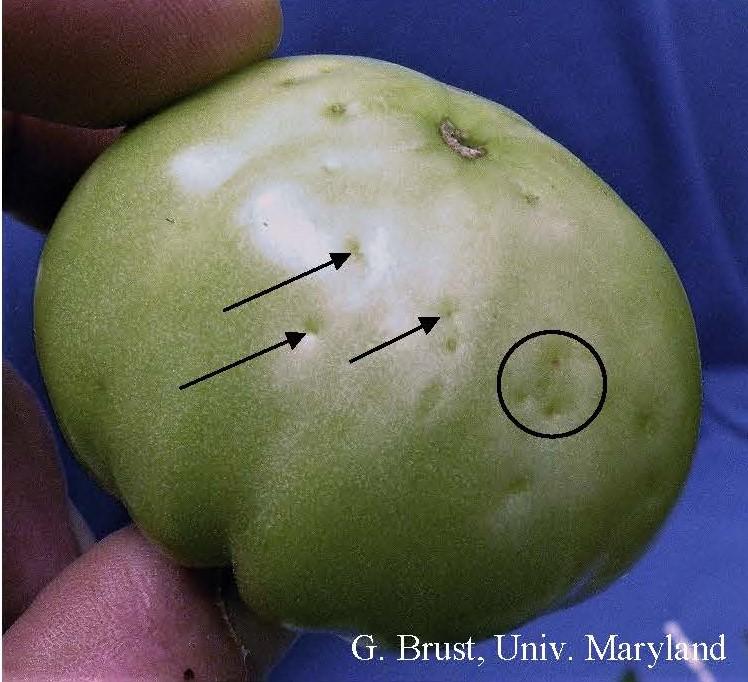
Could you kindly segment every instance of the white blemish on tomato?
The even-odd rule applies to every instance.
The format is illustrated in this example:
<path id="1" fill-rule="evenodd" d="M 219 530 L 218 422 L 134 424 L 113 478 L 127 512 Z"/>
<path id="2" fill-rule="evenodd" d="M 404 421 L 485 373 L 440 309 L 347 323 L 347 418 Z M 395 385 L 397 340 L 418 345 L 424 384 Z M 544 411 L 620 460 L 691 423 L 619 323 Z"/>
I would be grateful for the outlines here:
<path id="1" fill-rule="evenodd" d="M 334 172 L 340 170 L 342 166 L 341 162 L 335 158 L 328 158 L 323 164 L 323 169 L 327 172 Z"/>
<path id="2" fill-rule="evenodd" d="M 307 209 L 309 203 L 297 188 L 289 184 L 274 184 L 253 194 L 240 208 L 238 214 L 238 222 L 247 228 L 250 241 L 268 261 L 275 263 L 290 270 L 312 267 L 321 263 L 329 252 L 338 250 L 329 232 L 317 225 Z"/>
<path id="3" fill-rule="evenodd" d="M 207 195 L 215 191 L 236 174 L 247 160 L 247 155 L 240 150 L 234 149 L 225 145 L 213 144 L 202 144 L 187 148 L 171 159 L 170 166 L 170 171 L 182 191 L 188 194 Z"/>

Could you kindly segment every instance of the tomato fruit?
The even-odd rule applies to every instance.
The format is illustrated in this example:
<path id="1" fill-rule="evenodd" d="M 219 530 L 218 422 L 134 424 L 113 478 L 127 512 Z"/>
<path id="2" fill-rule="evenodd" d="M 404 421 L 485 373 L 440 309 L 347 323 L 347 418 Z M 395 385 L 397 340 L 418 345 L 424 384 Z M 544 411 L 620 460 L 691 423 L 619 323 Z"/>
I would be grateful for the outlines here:
<path id="1" fill-rule="evenodd" d="M 687 477 L 700 413 L 700 366 L 692 314 L 678 276 L 660 244 L 617 195 L 579 160 L 516 114 L 496 104 L 399 66 L 362 58 L 314 56 L 266 61 L 240 72 L 160 113 L 123 136 L 86 174 L 62 210 L 46 245 L 39 272 L 35 316 L 37 350 L 58 420 L 75 453 L 101 484 L 124 501 L 137 525 L 179 561 L 192 566 L 233 565 L 241 595 L 262 617 L 296 626 L 366 632 L 388 639 L 403 632 L 442 641 L 489 635 L 590 595 L 627 569 L 659 528 Z M 570 336 L 541 334 L 516 347 L 499 378 L 499 365 L 517 341 L 542 330 L 564 330 L 582 339 L 599 354 L 607 383 L 603 405 L 594 420 L 571 436 L 545 437 L 520 429 L 500 406 L 537 434 L 561 435 L 584 423 L 601 401 L 603 373 L 592 352 Z M 326 268 L 225 313 L 222 307 L 323 263 L 336 251 L 352 254 L 340 269 Z M 184 382 L 284 340 L 286 330 L 306 334 L 294 349 L 284 346 L 181 391 Z M 440 317 L 428 336 L 418 331 L 351 364 L 356 355 L 417 326 L 419 316 Z"/>

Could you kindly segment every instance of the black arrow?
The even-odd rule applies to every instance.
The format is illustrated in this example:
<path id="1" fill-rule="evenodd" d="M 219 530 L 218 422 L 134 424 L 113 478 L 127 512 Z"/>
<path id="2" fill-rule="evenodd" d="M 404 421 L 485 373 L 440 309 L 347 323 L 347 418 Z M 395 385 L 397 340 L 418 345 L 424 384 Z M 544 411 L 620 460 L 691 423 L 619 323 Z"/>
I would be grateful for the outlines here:
<path id="1" fill-rule="evenodd" d="M 362 358 L 386 347 L 422 329 L 426 335 L 431 331 L 440 318 L 438 317 L 419 317 L 420 325 L 393 338 L 349 360 L 351 364 Z"/>
<path id="2" fill-rule="evenodd" d="M 289 345 L 291 349 L 295 348 L 306 334 L 298 332 L 285 332 L 286 340 L 273 345 L 208 373 L 179 386 L 179 389 L 182 390 L 219 374 L 283 346 Z"/>
<path id="3" fill-rule="evenodd" d="M 280 288 L 332 265 L 338 270 L 350 256 L 350 253 L 330 253 L 331 260 L 326 262 L 264 290 L 242 299 L 223 308 L 223 312 L 227 312 Z"/>

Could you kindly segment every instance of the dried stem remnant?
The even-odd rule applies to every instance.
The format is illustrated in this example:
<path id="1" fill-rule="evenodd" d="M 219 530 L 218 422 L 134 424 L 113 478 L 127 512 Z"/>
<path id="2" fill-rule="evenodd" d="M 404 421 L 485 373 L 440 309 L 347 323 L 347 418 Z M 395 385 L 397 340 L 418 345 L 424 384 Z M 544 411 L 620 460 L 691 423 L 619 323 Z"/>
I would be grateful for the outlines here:
<path id="1" fill-rule="evenodd" d="M 472 147 L 464 143 L 465 134 L 461 130 L 457 129 L 449 119 L 444 119 L 439 126 L 439 130 L 442 138 L 448 147 L 464 158 L 476 159 L 483 156 L 487 153 L 484 147 Z"/>

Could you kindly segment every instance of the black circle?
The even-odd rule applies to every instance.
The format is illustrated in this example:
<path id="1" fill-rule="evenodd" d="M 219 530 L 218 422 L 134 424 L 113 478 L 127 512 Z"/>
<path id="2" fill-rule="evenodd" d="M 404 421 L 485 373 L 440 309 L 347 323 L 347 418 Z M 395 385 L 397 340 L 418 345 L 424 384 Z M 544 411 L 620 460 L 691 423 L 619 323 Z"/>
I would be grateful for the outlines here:
<path id="1" fill-rule="evenodd" d="M 594 419 L 600 414 L 607 395 L 607 373 L 601 356 L 590 343 L 576 334 L 564 330 L 548 329 L 531 333 L 514 343 L 504 356 L 499 366 L 497 377 L 497 395 L 502 409 L 511 422 L 523 431 L 531 435 L 541 438 L 554 439 L 567 437 L 578 433 L 591 424 Z M 552 434 L 536 431 L 522 424 L 511 412 L 506 404 L 502 393 L 501 384 L 502 376 L 509 358 L 515 350 L 528 341 L 544 335 L 560 335 L 576 341 L 584 346 L 594 357 L 600 369 L 602 380 L 602 392 L 598 403 L 592 414 L 580 425 L 568 431 Z"/>

